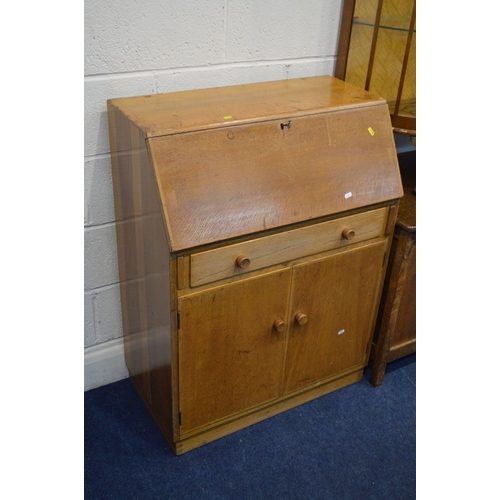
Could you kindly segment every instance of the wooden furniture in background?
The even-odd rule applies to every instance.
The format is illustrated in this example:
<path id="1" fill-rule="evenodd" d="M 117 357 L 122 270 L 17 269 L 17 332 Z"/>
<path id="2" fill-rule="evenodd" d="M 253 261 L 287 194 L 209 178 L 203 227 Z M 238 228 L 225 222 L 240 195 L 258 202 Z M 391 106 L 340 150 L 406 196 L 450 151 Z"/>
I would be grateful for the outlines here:
<path id="1" fill-rule="evenodd" d="M 360 380 L 366 367 L 402 188 L 387 101 L 328 76 L 109 100 L 108 105 L 126 363 L 135 386 L 177 455 L 288 409 Z"/>
<path id="2" fill-rule="evenodd" d="M 388 102 L 391 113 L 392 122 L 396 132 L 411 135 L 416 135 L 416 0 L 344 0 L 335 76 L 352 84 L 385 98 Z"/>
<path id="3" fill-rule="evenodd" d="M 399 155 L 404 189 L 404 197 L 400 200 L 400 204 L 380 307 L 371 351 L 372 365 L 370 382 L 375 386 L 382 385 L 387 363 L 416 351 L 416 196 L 415 151 Z"/>
<path id="4" fill-rule="evenodd" d="M 388 102 L 394 133 L 416 136 L 416 0 L 344 0 L 335 76 L 352 84 L 385 98 Z M 405 196 L 401 203 L 385 287 L 372 352 L 373 364 L 371 380 L 374 385 L 381 385 L 387 362 L 416 351 L 416 277 L 416 244 L 415 197 L 411 192 L 414 188 L 415 164 L 406 169 L 407 182 L 413 185 L 405 189 Z M 411 170 L 413 175 L 408 176 Z"/>

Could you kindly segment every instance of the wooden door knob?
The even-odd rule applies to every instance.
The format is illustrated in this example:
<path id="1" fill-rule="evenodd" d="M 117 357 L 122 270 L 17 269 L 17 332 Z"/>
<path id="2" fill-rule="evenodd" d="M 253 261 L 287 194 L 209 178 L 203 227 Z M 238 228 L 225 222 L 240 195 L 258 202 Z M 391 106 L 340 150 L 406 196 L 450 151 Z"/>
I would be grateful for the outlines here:
<path id="1" fill-rule="evenodd" d="M 240 268 L 244 269 L 248 267 L 250 264 L 250 258 L 244 255 L 241 255 L 237 257 L 236 261 L 236 265 Z"/>
<path id="2" fill-rule="evenodd" d="M 350 240 L 352 240 L 353 239 L 355 235 L 355 231 L 353 229 L 347 228 L 343 230 L 342 235 L 345 239 Z"/>
<path id="3" fill-rule="evenodd" d="M 277 319 L 276 321 L 275 319 L 274 325 L 275 329 L 280 333 L 284 333 L 286 329 L 287 326 L 285 322 L 281 319 Z"/>
<path id="4" fill-rule="evenodd" d="M 295 315 L 295 319 L 300 326 L 301 324 L 301 326 L 307 323 L 308 319 L 307 315 L 300 312 Z"/>

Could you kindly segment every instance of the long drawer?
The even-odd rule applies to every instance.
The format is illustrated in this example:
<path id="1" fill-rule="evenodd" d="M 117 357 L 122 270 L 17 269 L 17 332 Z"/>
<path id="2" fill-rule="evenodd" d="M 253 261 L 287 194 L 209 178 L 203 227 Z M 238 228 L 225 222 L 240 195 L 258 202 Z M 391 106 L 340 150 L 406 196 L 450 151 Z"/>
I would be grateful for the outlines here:
<path id="1" fill-rule="evenodd" d="M 379 209 L 277 234 L 194 254 L 191 257 L 191 266 L 190 285 L 194 287 L 289 261 L 307 256 L 378 237 L 384 233 L 386 220 L 387 208 Z"/>

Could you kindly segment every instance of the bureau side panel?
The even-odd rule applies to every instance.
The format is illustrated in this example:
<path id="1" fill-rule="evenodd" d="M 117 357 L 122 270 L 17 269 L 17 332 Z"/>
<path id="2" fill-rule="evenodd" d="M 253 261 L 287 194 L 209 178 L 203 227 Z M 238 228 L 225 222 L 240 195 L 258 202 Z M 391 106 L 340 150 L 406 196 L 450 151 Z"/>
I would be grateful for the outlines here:
<path id="1" fill-rule="evenodd" d="M 108 107 L 108 116 L 114 196 L 117 248 L 120 282 L 120 289 L 125 355 L 125 360 L 132 380 L 138 391 L 145 400 L 150 401 L 150 378 L 148 366 L 147 332 L 144 321 L 141 317 L 141 310 L 145 307 L 140 305 L 141 287 L 144 283 L 138 253 L 137 232 L 141 215 L 141 208 L 137 203 L 137 192 L 134 192 L 135 181 L 139 173 L 137 160 L 138 154 L 133 152 L 132 143 L 132 128 L 130 123 L 112 107 Z"/>
<path id="2" fill-rule="evenodd" d="M 120 285 L 126 362 L 134 385 L 154 416 L 168 440 L 173 443 L 171 317 L 171 295 L 170 288 L 171 276 L 170 267 L 171 257 L 167 241 L 162 210 L 153 169 L 150 163 L 144 134 L 110 105 L 108 109 L 112 163 L 120 278 Z"/>

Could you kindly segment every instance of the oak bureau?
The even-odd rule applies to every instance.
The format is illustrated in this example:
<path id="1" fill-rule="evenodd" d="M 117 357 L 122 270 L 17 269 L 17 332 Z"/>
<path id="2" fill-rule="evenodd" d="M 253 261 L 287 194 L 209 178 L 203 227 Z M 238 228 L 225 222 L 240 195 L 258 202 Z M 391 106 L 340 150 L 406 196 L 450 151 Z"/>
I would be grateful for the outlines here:
<path id="1" fill-rule="evenodd" d="M 402 188 L 387 101 L 329 76 L 314 77 L 108 100 L 108 110 L 126 363 L 133 383 L 177 455 L 276 414 L 360 380 L 369 357 L 375 321 Z"/>

